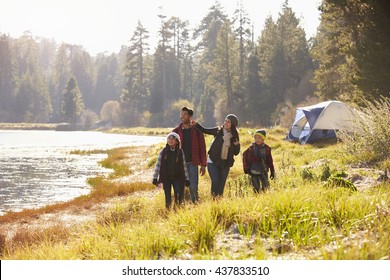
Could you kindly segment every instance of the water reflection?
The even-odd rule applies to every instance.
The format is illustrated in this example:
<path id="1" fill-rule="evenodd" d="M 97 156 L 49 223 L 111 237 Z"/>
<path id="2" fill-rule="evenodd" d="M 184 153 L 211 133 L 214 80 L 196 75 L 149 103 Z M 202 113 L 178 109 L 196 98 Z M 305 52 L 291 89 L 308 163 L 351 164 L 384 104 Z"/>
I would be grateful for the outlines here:
<path id="1" fill-rule="evenodd" d="M 97 162 L 106 158 L 107 154 L 78 155 L 70 154 L 72 150 L 105 150 L 117 147 L 140 145 L 149 145 L 164 141 L 163 137 L 154 137 L 108 134 L 97 132 L 68 132 L 46 131 L 0 131 L 0 215 L 7 211 L 19 211 L 23 209 L 41 207 L 45 205 L 69 200 L 78 196 L 89 193 L 90 189 L 86 182 L 87 178 L 108 173 L 113 171 L 100 167 Z"/>

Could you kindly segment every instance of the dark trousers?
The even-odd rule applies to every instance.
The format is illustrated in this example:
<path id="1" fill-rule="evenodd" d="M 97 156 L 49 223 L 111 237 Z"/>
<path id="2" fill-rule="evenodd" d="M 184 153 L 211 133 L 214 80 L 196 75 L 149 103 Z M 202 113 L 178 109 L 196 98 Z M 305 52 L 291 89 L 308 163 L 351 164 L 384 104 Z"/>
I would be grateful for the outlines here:
<path id="1" fill-rule="evenodd" d="M 163 187 L 165 195 L 165 198 L 166 208 L 170 208 L 172 201 L 171 190 L 173 186 L 174 193 L 175 205 L 176 206 L 182 204 L 184 197 L 184 182 L 178 178 L 176 179 L 167 180 L 167 182 Z"/>
<path id="2" fill-rule="evenodd" d="M 223 194 L 225 185 L 230 168 L 230 167 L 226 165 L 224 166 L 217 166 L 216 164 L 212 163 L 208 163 L 207 168 L 208 168 L 208 172 L 210 176 L 212 182 L 211 189 L 211 194 L 213 197 L 222 196 Z"/>
<path id="3" fill-rule="evenodd" d="M 251 182 L 255 192 L 259 194 L 260 190 L 264 191 L 269 188 L 268 174 L 267 173 L 263 173 L 261 174 L 251 174 Z"/>

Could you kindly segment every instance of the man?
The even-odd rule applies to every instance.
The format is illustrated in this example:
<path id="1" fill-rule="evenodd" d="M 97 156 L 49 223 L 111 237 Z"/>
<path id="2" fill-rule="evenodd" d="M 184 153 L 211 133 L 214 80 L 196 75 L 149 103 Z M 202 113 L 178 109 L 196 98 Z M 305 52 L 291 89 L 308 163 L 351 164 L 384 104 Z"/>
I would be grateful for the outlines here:
<path id="1" fill-rule="evenodd" d="M 206 152 L 206 148 L 204 136 L 202 132 L 198 131 L 195 127 L 191 126 L 191 121 L 193 114 L 193 110 L 185 106 L 181 108 L 181 113 L 180 115 L 181 123 L 172 131 L 177 133 L 180 137 L 182 148 L 185 154 L 185 159 L 187 163 L 187 168 L 189 173 L 190 187 L 190 193 L 191 201 L 195 204 L 198 200 L 198 184 L 199 172 L 198 167 L 200 164 L 200 173 L 202 177 L 205 173 L 207 163 Z"/>

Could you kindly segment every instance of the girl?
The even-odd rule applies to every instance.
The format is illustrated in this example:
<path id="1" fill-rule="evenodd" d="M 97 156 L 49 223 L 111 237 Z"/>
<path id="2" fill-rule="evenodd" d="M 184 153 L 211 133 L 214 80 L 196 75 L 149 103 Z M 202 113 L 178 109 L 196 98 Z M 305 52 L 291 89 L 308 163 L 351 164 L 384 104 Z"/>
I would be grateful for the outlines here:
<path id="1" fill-rule="evenodd" d="M 176 132 L 172 132 L 167 135 L 167 145 L 160 151 L 154 171 L 153 180 L 153 184 L 157 186 L 162 183 L 164 191 L 166 208 L 169 209 L 172 203 L 171 192 L 172 185 L 174 190 L 175 206 L 179 205 L 183 202 L 184 194 L 184 185 L 189 186 L 189 177 L 186 163 L 184 153 L 180 145 L 180 137 Z"/>

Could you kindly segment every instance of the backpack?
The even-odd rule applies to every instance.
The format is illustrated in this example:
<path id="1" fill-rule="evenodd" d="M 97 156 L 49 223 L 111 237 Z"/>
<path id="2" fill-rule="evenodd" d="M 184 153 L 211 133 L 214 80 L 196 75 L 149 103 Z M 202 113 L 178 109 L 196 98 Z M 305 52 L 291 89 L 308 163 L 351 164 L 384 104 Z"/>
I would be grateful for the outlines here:
<path id="1" fill-rule="evenodd" d="M 249 148 L 248 148 L 243 152 L 242 156 L 243 156 L 242 160 L 243 164 L 243 169 L 245 174 L 250 174 L 250 162 L 248 157 L 249 153 Z"/>

